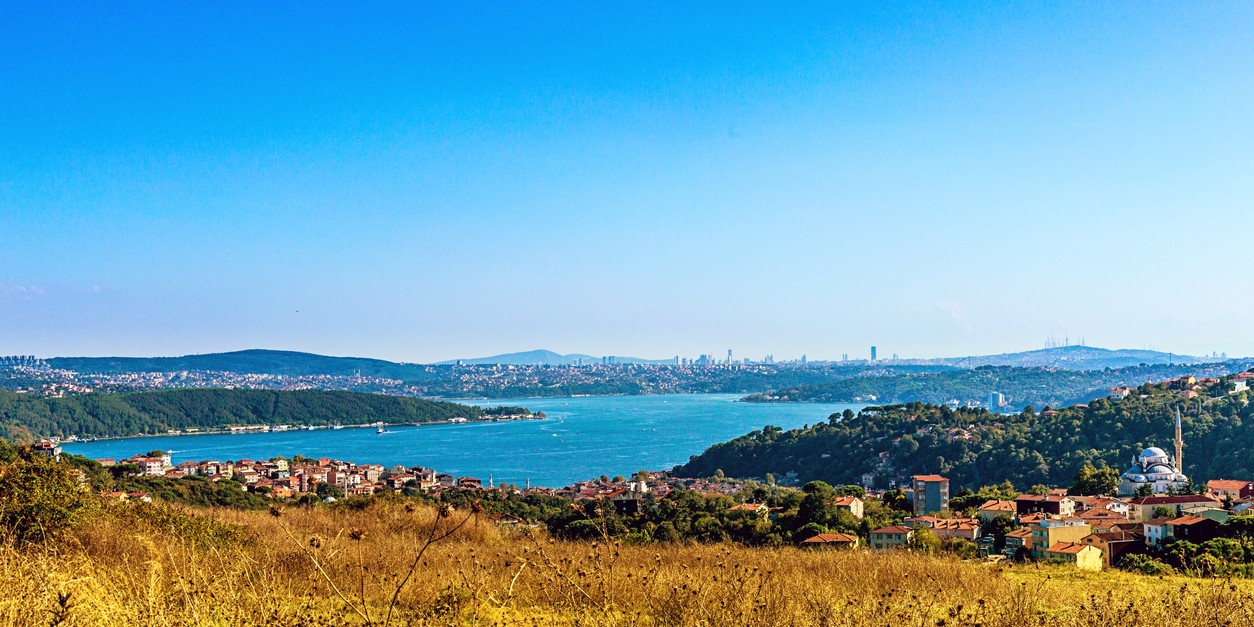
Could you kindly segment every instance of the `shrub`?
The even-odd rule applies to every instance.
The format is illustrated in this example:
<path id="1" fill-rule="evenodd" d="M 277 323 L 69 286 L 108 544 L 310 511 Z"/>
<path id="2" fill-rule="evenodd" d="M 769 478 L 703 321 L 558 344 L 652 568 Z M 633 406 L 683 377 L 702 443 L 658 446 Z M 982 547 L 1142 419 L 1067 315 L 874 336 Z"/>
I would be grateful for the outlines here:
<path id="1" fill-rule="evenodd" d="M 85 487 L 78 472 L 74 468 L 40 455 L 33 455 L 25 449 L 16 460 L 0 467 L 0 532 L 19 545 L 45 542 L 57 538 L 83 521 L 97 503 L 96 498 Z"/>

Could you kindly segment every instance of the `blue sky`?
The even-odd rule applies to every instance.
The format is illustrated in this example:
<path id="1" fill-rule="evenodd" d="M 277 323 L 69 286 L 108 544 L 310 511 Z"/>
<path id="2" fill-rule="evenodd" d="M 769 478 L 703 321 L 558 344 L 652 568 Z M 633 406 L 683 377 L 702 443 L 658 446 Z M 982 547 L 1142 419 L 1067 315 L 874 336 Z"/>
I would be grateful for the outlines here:
<path id="1" fill-rule="evenodd" d="M 51 355 L 159 355 L 264 347 L 421 361 L 531 349 L 659 357 L 734 350 L 741 356 L 864 357 L 870 344 L 903 356 L 958 355 L 1038 348 L 1048 335 L 1084 337 L 1090 345 L 1254 355 L 1254 280 L 1246 266 L 1254 215 L 1254 10 L 1244 3 L 821 3 L 766 6 L 750 3 L 484 3 L 116 4 L 7 3 L 0 16 L 0 353 Z"/>

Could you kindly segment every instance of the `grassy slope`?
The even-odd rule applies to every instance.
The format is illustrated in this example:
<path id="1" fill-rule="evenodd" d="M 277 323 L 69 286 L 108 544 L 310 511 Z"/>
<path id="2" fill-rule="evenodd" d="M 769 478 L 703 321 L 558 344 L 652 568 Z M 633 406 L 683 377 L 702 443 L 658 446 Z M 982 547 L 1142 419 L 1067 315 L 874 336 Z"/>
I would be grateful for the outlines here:
<path id="1" fill-rule="evenodd" d="M 739 548 L 727 545 L 618 547 L 523 538 L 475 517 L 451 538 L 430 550 L 401 596 L 392 624 L 571 625 L 1027 625 L 1176 625 L 1249 624 L 1254 618 L 1254 583 L 1142 577 L 1119 573 L 1083 574 L 1063 567 L 1003 567 L 910 555 Z M 243 542 L 212 533 L 199 515 L 137 515 L 117 509 L 81 530 L 56 551 L 20 551 L 0 546 L 0 624 L 45 625 L 61 614 L 65 625 L 161 624 L 166 625 L 333 625 L 366 623 L 348 604 L 364 610 L 379 625 L 395 585 L 410 565 L 421 533 L 437 518 L 432 510 L 380 503 L 365 511 L 319 509 L 274 517 L 265 512 L 215 511 L 211 517 L 242 529 Z M 336 589 L 321 575 L 310 556 L 316 558 Z M 461 519 L 457 513 L 441 522 L 446 527 Z"/>

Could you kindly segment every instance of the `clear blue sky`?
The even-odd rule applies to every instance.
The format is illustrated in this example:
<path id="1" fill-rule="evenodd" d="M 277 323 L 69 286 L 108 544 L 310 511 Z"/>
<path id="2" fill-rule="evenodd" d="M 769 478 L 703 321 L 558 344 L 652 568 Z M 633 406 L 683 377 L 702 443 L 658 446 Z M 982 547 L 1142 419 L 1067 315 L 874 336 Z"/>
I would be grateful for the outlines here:
<path id="1" fill-rule="evenodd" d="M 1248 3 L 771 3 L 253 3 L 7 3 L 0 12 L 0 353 L 161 355 L 263 347 L 423 361 L 531 349 L 659 357 L 736 350 L 738 356 L 865 356 L 870 344 L 903 356 L 956 355 L 1039 348 L 1050 333 L 1104 346 L 1254 355 L 1254 284 L 1248 262 L 1254 217 L 1254 7 Z"/>

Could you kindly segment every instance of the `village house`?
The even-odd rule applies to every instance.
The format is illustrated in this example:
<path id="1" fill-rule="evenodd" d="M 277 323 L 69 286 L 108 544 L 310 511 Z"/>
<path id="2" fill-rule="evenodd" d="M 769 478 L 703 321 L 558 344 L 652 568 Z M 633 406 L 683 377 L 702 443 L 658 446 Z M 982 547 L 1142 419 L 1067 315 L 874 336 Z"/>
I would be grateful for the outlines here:
<path id="1" fill-rule="evenodd" d="M 1254 497 L 1254 482 L 1242 480 L 1229 480 L 1217 479 L 1208 481 L 1206 485 L 1207 492 L 1219 499 L 1224 500 L 1237 501 L 1248 498 Z"/>
<path id="2" fill-rule="evenodd" d="M 872 550 L 886 550 L 906 547 L 913 536 L 913 528 L 902 526 L 887 526 L 872 530 L 869 534 L 869 545 Z"/>
<path id="3" fill-rule="evenodd" d="M 990 522 L 998 516 L 1004 516 L 1013 519 L 1017 513 L 1016 501 L 995 499 L 989 500 L 977 508 L 976 517 L 986 523 Z"/>
<path id="4" fill-rule="evenodd" d="M 1200 544 L 1215 538 L 1219 534 L 1220 523 L 1212 519 L 1193 515 L 1185 515 L 1166 521 L 1167 537 L 1191 542 L 1196 544 Z"/>
<path id="5" fill-rule="evenodd" d="M 1213 497 L 1202 495 L 1157 495 L 1144 497 L 1134 497 L 1129 500 L 1129 519 L 1135 522 L 1141 522 L 1155 517 L 1155 512 L 1159 507 L 1170 510 L 1172 517 L 1181 515 L 1186 508 L 1197 507 L 1221 508 L 1221 502 Z"/>
<path id="6" fill-rule="evenodd" d="M 1074 515 L 1076 503 L 1071 497 L 1056 494 L 1044 495 L 1022 494 L 1015 499 L 1017 513 L 1021 516 L 1036 513 L 1067 517 Z"/>
<path id="7" fill-rule="evenodd" d="M 1074 564 L 1079 570 L 1100 571 L 1103 567 L 1103 555 L 1100 549 L 1090 545 L 1074 542 L 1062 542 L 1052 545 L 1044 550 L 1042 555 L 1046 559 L 1065 561 Z"/>
<path id="8" fill-rule="evenodd" d="M 1033 547 L 1032 542 L 1032 528 L 1024 526 L 1013 530 L 1007 533 L 1005 537 L 1005 547 L 1003 554 L 1013 557 L 1021 550 L 1030 553 Z"/>
<path id="9" fill-rule="evenodd" d="M 31 446 L 32 450 L 39 454 L 51 457 L 59 461 L 62 450 L 61 446 L 57 443 L 49 440 L 45 440 L 36 443 Z"/>
<path id="10" fill-rule="evenodd" d="M 864 502 L 861 498 L 854 496 L 846 496 L 837 498 L 832 505 L 838 510 L 842 510 L 850 512 L 856 518 L 860 520 L 864 517 Z"/>
<path id="11" fill-rule="evenodd" d="M 808 538 L 801 543 L 801 547 L 814 549 L 821 548 L 856 548 L 859 543 L 859 538 L 854 535 L 850 535 L 842 533 L 821 533 Z"/>
<path id="12" fill-rule="evenodd" d="M 1093 529 L 1082 519 L 1058 516 L 1052 516 L 1044 519 L 1031 526 L 1033 557 L 1042 558 L 1046 549 L 1060 543 L 1074 543 L 1091 534 Z"/>
<path id="13" fill-rule="evenodd" d="M 1083 538 L 1081 543 L 1096 547 L 1103 553 L 1103 567 L 1108 568 L 1116 566 L 1123 557 L 1129 554 L 1143 552 L 1146 545 L 1144 536 L 1121 530 L 1115 530 L 1106 532 L 1095 532 Z"/>
<path id="14" fill-rule="evenodd" d="M 916 516 L 904 519 L 905 524 L 914 527 L 921 526 L 930 529 L 939 539 L 960 538 L 974 542 L 980 537 L 980 524 L 976 518 L 938 518 L 930 516 Z"/>

